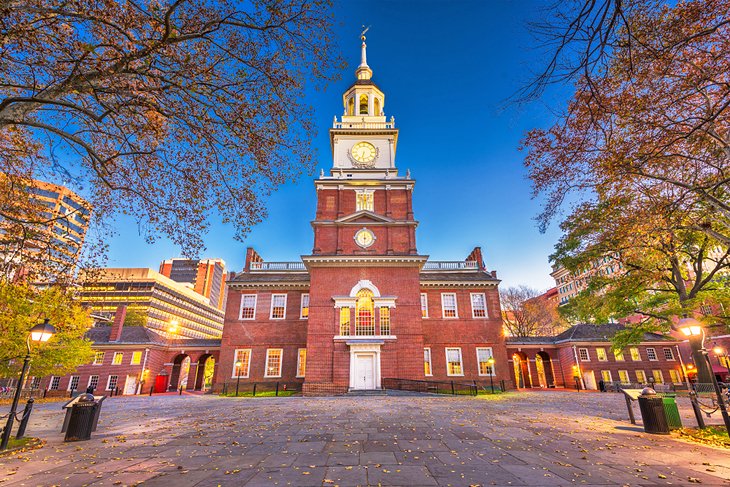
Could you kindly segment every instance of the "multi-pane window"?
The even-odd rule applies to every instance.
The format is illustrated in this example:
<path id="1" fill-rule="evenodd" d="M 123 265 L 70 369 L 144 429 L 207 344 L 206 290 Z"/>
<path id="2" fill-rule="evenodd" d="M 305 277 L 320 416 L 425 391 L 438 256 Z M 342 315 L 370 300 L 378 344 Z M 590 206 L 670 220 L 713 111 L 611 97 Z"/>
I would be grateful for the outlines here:
<path id="1" fill-rule="evenodd" d="M 234 354 L 234 358 L 233 367 L 232 377 L 243 377 L 245 378 L 249 377 L 250 365 L 251 353 L 251 349 L 237 349 Z"/>
<path id="2" fill-rule="evenodd" d="M 658 360 L 657 357 L 656 352 L 654 348 L 647 348 L 646 350 L 648 359 L 651 361 L 655 361 Z"/>
<path id="3" fill-rule="evenodd" d="M 458 318 L 458 314 L 456 297 L 456 293 L 441 293 L 442 303 L 442 318 Z"/>
<path id="4" fill-rule="evenodd" d="M 390 308 L 386 307 L 379 307 L 380 327 L 380 335 L 390 335 L 390 322 L 391 324 L 390 315 Z"/>
<path id="5" fill-rule="evenodd" d="M 97 375 L 91 375 L 89 379 L 88 387 L 90 387 L 94 389 L 98 386 L 99 376 Z"/>
<path id="6" fill-rule="evenodd" d="M 632 361 L 641 361 L 641 358 L 639 350 L 637 347 L 631 347 L 629 350 Z"/>
<path id="7" fill-rule="evenodd" d="M 428 318 L 428 298 L 426 293 L 421 293 L 420 297 L 420 301 L 422 318 Z"/>
<path id="8" fill-rule="evenodd" d="M 340 336 L 350 336 L 350 307 L 344 307 L 340 309 Z"/>
<path id="9" fill-rule="evenodd" d="M 490 362 L 490 360 L 492 357 L 492 348 L 477 348 L 478 372 L 480 376 L 487 376 L 494 375 L 493 366 Z"/>
<path id="10" fill-rule="evenodd" d="M 374 190 L 357 190 L 356 195 L 356 211 L 366 210 L 369 211 L 374 211 Z"/>
<path id="11" fill-rule="evenodd" d="M 579 348 L 578 351 L 579 357 L 581 361 L 590 361 L 589 353 L 587 348 Z"/>
<path id="12" fill-rule="evenodd" d="M 112 391 L 116 389 L 117 388 L 118 380 L 118 376 L 116 375 L 110 375 L 108 379 L 106 390 Z"/>
<path id="13" fill-rule="evenodd" d="M 31 380 L 31 389 L 39 389 L 40 387 L 41 377 L 32 377 Z"/>
<path id="14" fill-rule="evenodd" d="M 611 371 L 607 370 L 602 370 L 601 372 L 602 380 L 605 382 L 612 382 L 612 378 Z"/>
<path id="15" fill-rule="evenodd" d="M 287 294 L 272 294 L 271 306 L 270 315 L 270 319 L 285 319 L 286 312 L 286 308 Z"/>
<path id="16" fill-rule="evenodd" d="M 140 351 L 134 351 L 132 354 L 130 365 L 139 365 L 141 362 L 142 356 L 142 352 Z"/>
<path id="17" fill-rule="evenodd" d="M 308 319 L 309 311 L 309 294 L 304 292 L 301 296 L 300 314 L 300 318 L 303 319 Z"/>
<path id="18" fill-rule="evenodd" d="M 51 379 L 49 386 L 50 391 L 51 390 L 58 390 L 59 388 L 61 377 L 59 376 L 52 376 Z"/>
<path id="19" fill-rule="evenodd" d="M 483 293 L 471 293 L 472 317 L 475 318 L 487 318 L 487 312 L 485 294 Z"/>
<path id="20" fill-rule="evenodd" d="M 607 356 L 605 348 L 600 347 L 602 348 L 596 348 L 596 353 L 598 361 L 607 361 Z"/>
<path id="21" fill-rule="evenodd" d="M 635 372 L 638 384 L 646 384 L 647 382 L 646 373 L 642 370 L 636 370 Z"/>
<path id="22" fill-rule="evenodd" d="M 463 370 L 461 350 L 460 348 L 446 348 L 447 375 L 452 376 L 463 376 Z"/>
<path id="23" fill-rule="evenodd" d="M 113 356 L 112 364 L 114 365 L 118 365 L 122 364 L 123 360 L 123 352 L 115 352 Z"/>
<path id="24" fill-rule="evenodd" d="M 265 377 L 281 377 L 282 361 L 283 349 L 267 349 Z"/>
<path id="25" fill-rule="evenodd" d="M 664 348 L 663 351 L 665 360 L 672 361 L 676 360 L 674 358 L 673 350 L 670 348 Z"/>
<path id="26" fill-rule="evenodd" d="M 614 350 L 614 356 L 616 361 L 624 361 L 625 359 L 623 352 L 623 350 Z"/>
<path id="27" fill-rule="evenodd" d="M 358 335 L 375 335 L 374 305 L 372 297 L 373 295 L 372 291 L 367 289 L 363 289 L 357 292 L 355 334 Z"/>
<path id="28" fill-rule="evenodd" d="M 663 374 L 661 370 L 653 370 L 652 372 L 654 380 L 657 383 L 664 383 Z"/>
<path id="29" fill-rule="evenodd" d="M 78 390 L 79 383 L 80 379 L 80 376 L 71 376 L 69 383 L 68 390 L 71 391 Z"/>
<path id="30" fill-rule="evenodd" d="M 677 370 L 671 369 L 669 372 L 672 383 L 678 384 L 682 382 L 681 381 L 680 376 Z"/>
<path id="31" fill-rule="evenodd" d="M 104 351 L 96 351 L 95 354 L 93 362 L 94 365 L 98 365 L 103 364 L 105 353 Z"/>
<path id="32" fill-rule="evenodd" d="M 255 313 L 257 298 L 257 294 L 247 294 L 241 296 L 240 319 L 245 320 L 253 320 L 255 317 Z"/>
<path id="33" fill-rule="evenodd" d="M 618 371 L 619 375 L 619 379 L 621 383 L 626 384 L 630 383 L 630 381 L 628 371 L 624 370 L 620 370 Z"/>
<path id="34" fill-rule="evenodd" d="M 431 376 L 433 375 L 432 370 L 431 349 L 429 348 L 424 348 L 424 374 L 427 376 Z"/>
<path id="35" fill-rule="evenodd" d="M 306 349 L 301 347 L 298 351 L 297 368 L 297 372 L 296 377 L 305 377 L 306 365 Z"/>

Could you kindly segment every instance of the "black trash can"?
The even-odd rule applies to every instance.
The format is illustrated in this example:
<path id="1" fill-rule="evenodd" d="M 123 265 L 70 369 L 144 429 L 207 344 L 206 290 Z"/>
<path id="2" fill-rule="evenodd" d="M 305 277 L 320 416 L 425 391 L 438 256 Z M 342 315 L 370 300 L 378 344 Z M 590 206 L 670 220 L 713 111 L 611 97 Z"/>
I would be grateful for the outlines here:
<path id="1" fill-rule="evenodd" d="M 645 432 L 655 434 L 669 434 L 670 432 L 662 398 L 657 396 L 655 391 L 648 387 L 642 390 L 642 394 L 638 397 L 638 401 Z"/>
<path id="2" fill-rule="evenodd" d="M 94 421 L 99 404 L 95 401 L 93 396 L 89 394 L 84 394 L 76 404 L 72 407 L 64 442 L 89 440 L 94 426 Z"/>

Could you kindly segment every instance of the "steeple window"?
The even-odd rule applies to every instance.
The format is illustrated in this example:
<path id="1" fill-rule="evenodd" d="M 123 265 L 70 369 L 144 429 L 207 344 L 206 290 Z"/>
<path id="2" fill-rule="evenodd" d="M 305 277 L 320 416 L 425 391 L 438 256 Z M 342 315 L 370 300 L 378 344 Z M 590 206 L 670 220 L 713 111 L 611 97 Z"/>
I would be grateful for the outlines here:
<path id="1" fill-rule="evenodd" d="M 368 115 L 368 106 L 369 104 L 368 95 L 361 95 L 359 99 L 359 114 L 362 115 Z"/>
<path id="2" fill-rule="evenodd" d="M 374 190 L 358 190 L 356 193 L 356 211 L 360 211 L 365 210 L 370 211 L 374 211 Z"/>
<path id="3" fill-rule="evenodd" d="M 355 101 L 354 96 L 352 96 L 348 99 L 347 106 L 347 114 L 351 116 L 356 114 L 354 112 L 355 110 Z"/>
<path id="4" fill-rule="evenodd" d="M 374 115 L 376 116 L 380 116 L 381 114 L 380 100 L 376 97 L 374 100 Z"/>

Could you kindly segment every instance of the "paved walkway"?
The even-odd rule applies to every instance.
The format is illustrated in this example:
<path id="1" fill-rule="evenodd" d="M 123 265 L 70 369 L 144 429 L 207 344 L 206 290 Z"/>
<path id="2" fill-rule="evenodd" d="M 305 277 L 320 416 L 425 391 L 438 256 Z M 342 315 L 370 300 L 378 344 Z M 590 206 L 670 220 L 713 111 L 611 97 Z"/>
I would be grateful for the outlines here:
<path id="1" fill-rule="evenodd" d="M 65 444 L 59 431 L 63 416 L 57 404 L 39 405 L 29 431 L 49 441 L 43 449 L 0 460 L 0 487 L 19 486 L 143 485 L 148 486 L 355 486 L 360 485 L 409 486 L 696 485 L 730 485 L 730 453 L 664 436 L 647 435 L 627 421 L 624 400 L 619 394 L 584 394 L 546 391 L 513 393 L 494 400 L 442 397 L 252 398 L 221 398 L 214 396 L 179 396 L 115 398 L 105 402 L 98 431 L 91 441 Z"/>

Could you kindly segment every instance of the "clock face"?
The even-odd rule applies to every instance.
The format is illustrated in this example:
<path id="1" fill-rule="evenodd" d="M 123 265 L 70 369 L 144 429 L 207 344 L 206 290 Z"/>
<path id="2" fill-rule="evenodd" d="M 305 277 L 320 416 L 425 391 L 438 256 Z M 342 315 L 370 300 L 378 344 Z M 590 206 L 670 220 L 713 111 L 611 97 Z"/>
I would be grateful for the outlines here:
<path id="1" fill-rule="evenodd" d="M 355 235 L 355 241 L 360 247 L 365 248 L 371 246 L 374 242 L 376 238 L 372 231 L 366 228 L 361 228 Z"/>
<path id="2" fill-rule="evenodd" d="M 351 150 L 351 155 L 354 160 L 355 161 L 363 165 L 372 166 L 372 164 L 375 160 L 377 156 L 377 150 L 375 146 L 368 142 L 363 141 L 354 145 Z"/>

